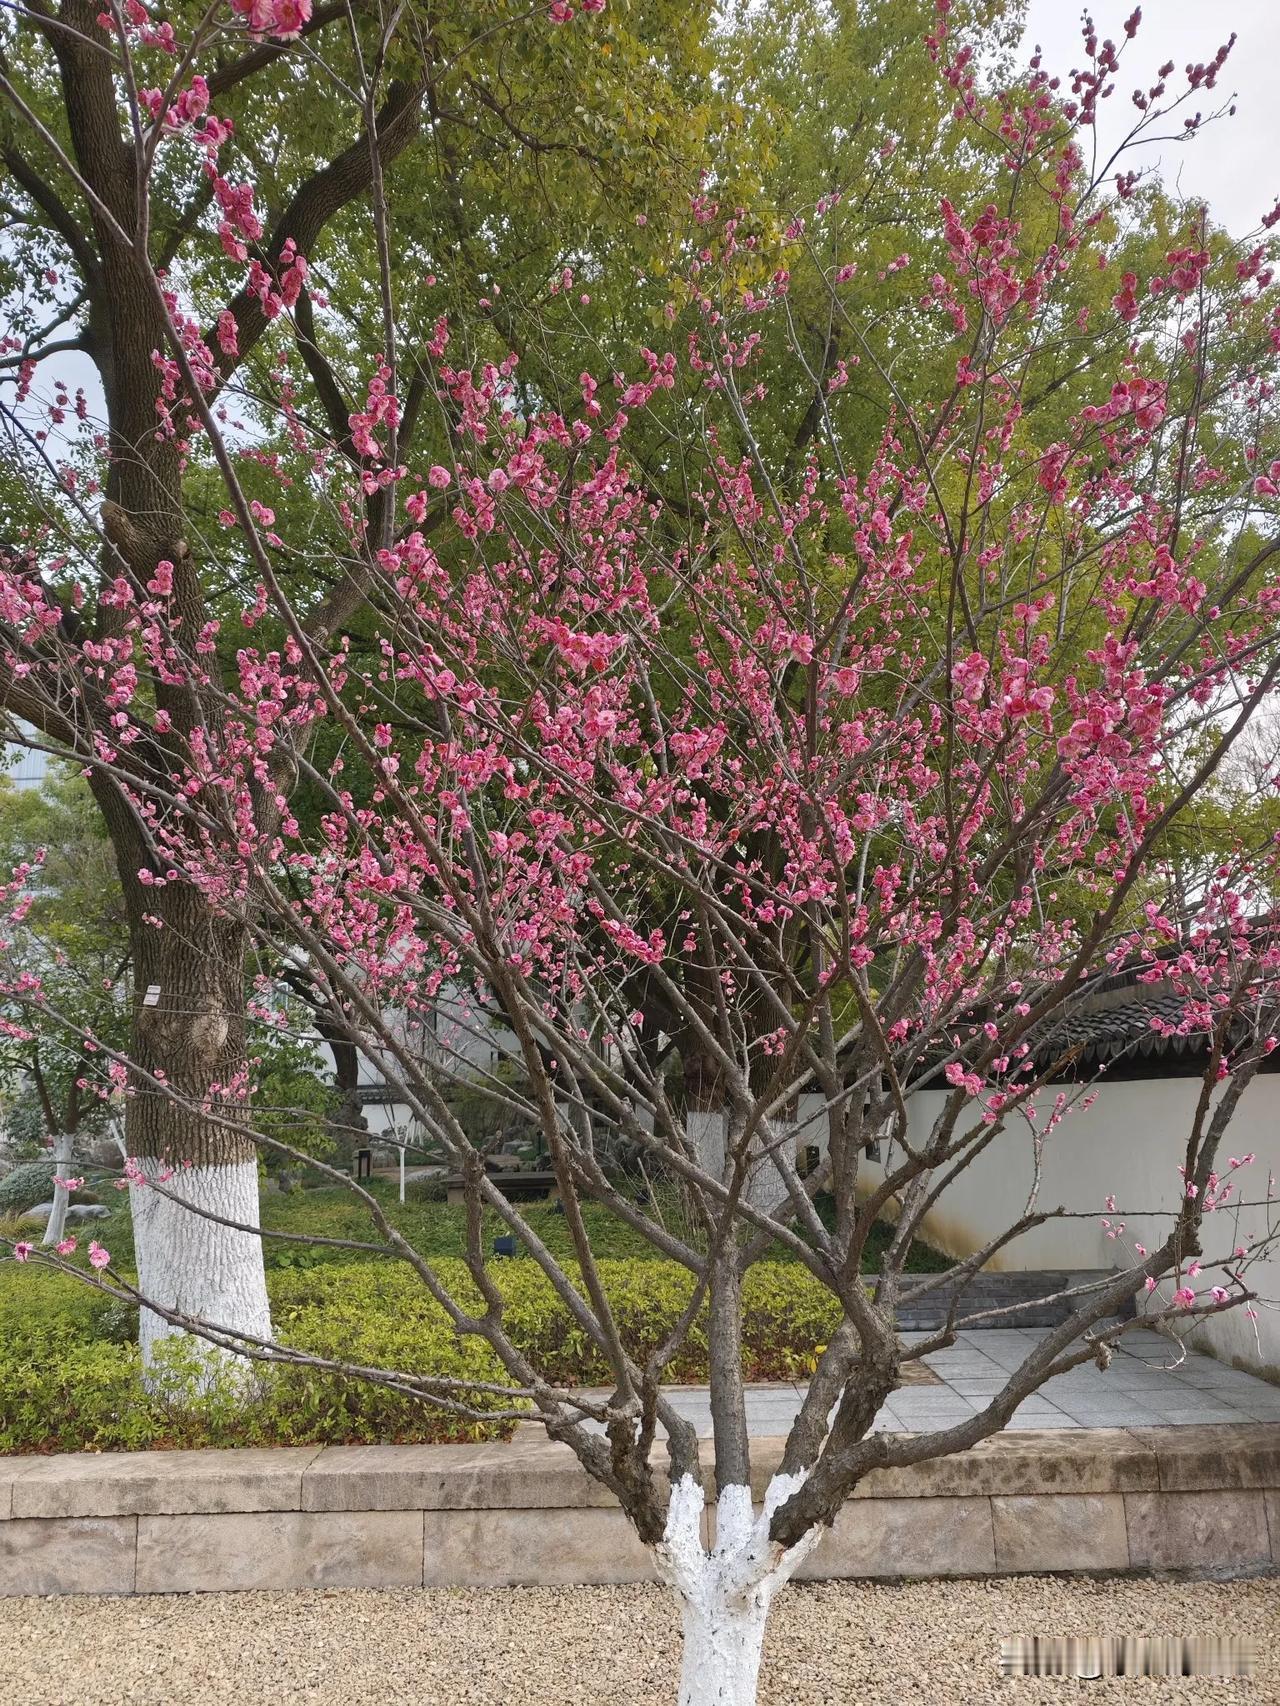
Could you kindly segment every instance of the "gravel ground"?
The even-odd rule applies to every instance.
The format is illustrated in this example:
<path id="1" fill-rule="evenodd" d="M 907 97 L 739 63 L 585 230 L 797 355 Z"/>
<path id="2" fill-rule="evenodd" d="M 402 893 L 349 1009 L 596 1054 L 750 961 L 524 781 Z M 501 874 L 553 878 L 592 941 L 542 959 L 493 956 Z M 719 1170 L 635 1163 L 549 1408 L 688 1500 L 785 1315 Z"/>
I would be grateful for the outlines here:
<path id="1" fill-rule="evenodd" d="M 0 1679 L 6 1698 L 30 1706 L 91 1706 L 303 1702 L 348 1706 L 403 1702 L 428 1706 L 670 1706 L 675 1698 L 677 1615 L 664 1589 L 620 1588 L 267 1592 L 117 1599 L 78 1597 L 0 1601 Z M 760 1706 L 987 1706 L 1061 1706 L 1086 1688 L 1090 1702 L 1195 1702 L 1197 1706 L 1275 1706 L 1280 1700 L 1280 1589 L 1275 1578 L 1235 1583 L 1019 1578 L 888 1585 L 830 1584 L 789 1589 L 773 1612 L 762 1682 Z M 1028 1633 L 1239 1634 L 1255 1638 L 1261 1659 L 1255 1680 L 1003 1680 L 998 1673 L 1001 1638 Z"/>

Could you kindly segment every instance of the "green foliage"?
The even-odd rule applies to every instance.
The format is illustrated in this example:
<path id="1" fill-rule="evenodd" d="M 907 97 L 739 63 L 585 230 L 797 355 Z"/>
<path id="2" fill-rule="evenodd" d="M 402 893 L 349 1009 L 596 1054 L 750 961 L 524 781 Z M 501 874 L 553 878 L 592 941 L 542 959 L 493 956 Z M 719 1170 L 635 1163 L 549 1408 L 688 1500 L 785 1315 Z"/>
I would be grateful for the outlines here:
<path id="1" fill-rule="evenodd" d="M 20 1084 L 4 1098 L 3 1117 L 7 1145 L 10 1154 L 24 1160 L 39 1159 L 47 1147 L 49 1138 L 48 1123 L 34 1086 L 28 1082 Z"/>
<path id="2" fill-rule="evenodd" d="M 53 1179 L 56 1169 L 52 1159 L 46 1158 L 21 1163 L 0 1180 L 0 1216 L 19 1215 L 51 1196 Z"/>
<path id="3" fill-rule="evenodd" d="M 19 1030 L 12 1033 L 0 1053 L 0 1091 L 6 1099 L 5 1122 L 28 1145 L 38 1137 L 50 1139 L 59 1131 L 89 1137 L 105 1127 L 108 1104 L 94 1093 L 85 1094 L 85 1083 L 103 1084 L 103 1055 L 82 1045 L 83 1032 L 118 1050 L 128 1036 L 128 945 L 123 896 L 103 820 L 83 778 L 65 766 L 54 765 L 40 788 L 16 789 L 8 778 L 0 775 L 0 865 L 7 871 L 24 862 L 32 867 L 28 882 L 31 904 L 23 929 L 9 946 L 10 969 L 36 979 L 51 1010 L 65 1018 L 65 1028 L 45 1013 L 33 1024 L 30 1009 L 17 997 L 4 1002 L 3 1011 Z"/>
<path id="4" fill-rule="evenodd" d="M 144 1384 L 136 1343 L 120 1341 L 135 1326 L 127 1310 L 69 1277 L 7 1266 L 0 1276 L 0 1452 L 306 1443 L 443 1442 L 499 1437 L 510 1431 L 511 1420 L 462 1415 L 388 1387 L 306 1368 L 258 1365 L 251 1373 L 213 1361 L 199 1345 L 177 1340 L 160 1347 L 156 1368 Z M 453 1380 L 466 1407 L 480 1412 L 518 1408 L 516 1401 L 467 1388 L 467 1381 L 503 1386 L 507 1379 L 488 1345 L 459 1335 L 415 1275 L 401 1264 L 356 1262 L 272 1275 L 272 1304 L 281 1341 L 303 1352 L 396 1373 Z M 838 1302 L 798 1264 L 764 1263 L 751 1270 L 744 1287 L 743 1371 L 753 1380 L 793 1379 L 807 1373 L 841 1318 Z M 565 1385 L 606 1383 L 610 1370 L 532 1260 L 496 1263 L 492 1271 L 505 1300 L 505 1330 L 548 1379 Z M 689 1301 L 694 1281 L 686 1271 L 665 1260 L 605 1260 L 599 1268 L 624 1344 L 641 1361 L 660 1345 Z M 673 1382 L 707 1380 L 706 1322 L 699 1318 L 666 1372 Z M 440 1277 L 465 1307 L 479 1307 L 480 1299 L 462 1262 L 456 1256 L 439 1261 Z"/>
<path id="5" fill-rule="evenodd" d="M 225 1363 L 212 1369 L 199 1347 L 176 1340 L 158 1347 L 152 1371 L 144 1384 L 138 1345 L 98 1341 L 60 1346 L 57 1354 L 36 1358 L 0 1351 L 0 1453 L 197 1448 L 267 1445 L 390 1442 L 407 1440 L 449 1443 L 503 1436 L 511 1424 L 471 1420 L 369 1383 L 289 1368 L 270 1368 L 249 1376 Z M 435 1346 L 438 1373 L 493 1379 L 483 1359 L 468 1351 L 450 1358 L 448 1346 Z M 479 1393 L 469 1400 L 478 1408 L 503 1402 Z"/>
<path id="6" fill-rule="evenodd" d="M 38 1357 L 18 1355 L 7 1344 L 0 1352 L 0 1452 L 46 1452 L 112 1449 L 139 1450 L 155 1444 L 152 1422 L 142 1398 L 139 1347 L 92 1341 L 84 1344 L 58 1345 L 56 1353 Z"/>
<path id="7" fill-rule="evenodd" d="M 266 1193 L 262 1205 L 262 1225 L 272 1230 L 366 1241 L 377 1239 L 366 1210 L 349 1192 L 338 1186 L 288 1194 Z M 395 1184 L 377 1179 L 371 1186 L 391 1220 L 421 1254 L 434 1260 L 454 1256 L 464 1247 L 466 1215 L 462 1207 L 421 1200 L 399 1204 Z M 593 1253 L 601 1260 L 636 1259 L 652 1263 L 653 1250 L 647 1239 L 603 1206 L 587 1202 L 581 1208 Z M 521 1204 L 521 1212 L 535 1234 L 560 1262 L 572 1261 L 575 1253 L 567 1222 L 554 1203 Z M 263 1242 L 267 1269 L 310 1268 L 332 1262 L 347 1265 L 355 1258 L 356 1252 L 283 1243 L 268 1239 Z M 656 1205 L 667 1228 L 697 1244 L 697 1228 L 687 1224 L 677 1192 L 661 1191 Z M 934 1271 L 948 1263 L 937 1252 L 917 1242 L 906 1265 L 909 1271 Z M 869 1239 L 863 1267 L 874 1272 L 891 1230 L 877 1226 Z M 495 1214 L 486 1211 L 483 1230 L 486 1246 L 508 1230 Z M 96 1235 L 116 1253 L 115 1226 L 105 1224 Z M 795 1260 L 789 1251 L 776 1250 L 773 1258 L 784 1263 Z M 819 1198 L 818 1209 L 830 1215 L 830 1204 Z"/>
<path id="8" fill-rule="evenodd" d="M 275 1230 L 369 1241 L 377 1241 L 368 1212 L 349 1192 L 337 1186 L 304 1192 L 264 1194 L 262 1205 L 263 1226 Z M 396 1185 L 377 1180 L 372 1187 L 392 1221 L 422 1255 L 434 1259 L 456 1256 L 465 1245 L 466 1213 L 462 1207 L 422 1201 L 399 1204 Z M 582 1208 L 593 1250 L 603 1258 L 644 1257 L 653 1255 L 649 1242 L 606 1209 L 588 1202 Z M 520 1206 L 531 1227 L 559 1260 L 570 1260 L 574 1253 L 566 1220 L 553 1204 L 537 1203 Z M 282 1244 L 267 1238 L 263 1244 L 268 1269 L 329 1262 L 350 1263 L 354 1252 Z M 508 1230 L 493 1212 L 487 1212 L 483 1223 L 486 1245 Z"/>
<path id="9" fill-rule="evenodd" d="M 262 1224 L 267 1230 L 376 1243 L 377 1236 L 365 1207 L 340 1185 L 285 1193 L 269 1191 L 262 1195 Z M 458 1256 L 465 1239 L 465 1209 L 428 1198 L 441 1190 L 435 1182 L 425 1182 L 418 1192 L 410 1187 L 405 1205 L 399 1205 L 396 1184 L 378 1179 L 370 1187 L 390 1219 L 420 1254 L 434 1261 Z M 640 1234 L 603 1207 L 585 1202 L 581 1208 L 593 1251 L 601 1261 L 637 1260 L 655 1267 L 652 1245 Z M 267 1274 L 305 1272 L 335 1264 L 344 1267 L 363 1261 L 382 1266 L 390 1258 L 344 1249 L 267 1238 L 262 1243 Z M 560 1262 L 571 1262 L 575 1254 L 567 1223 L 553 1203 L 522 1204 L 520 1209 L 531 1229 Z M 133 1265 L 133 1234 L 127 1199 L 106 1193 L 112 1216 L 95 1224 L 92 1234 L 111 1251 L 117 1265 L 126 1270 Z M 656 1205 L 667 1228 L 697 1244 L 698 1230 L 686 1223 L 677 1192 L 660 1191 Z M 946 1257 L 917 1239 L 905 1264 L 908 1272 L 933 1272 L 951 1265 Z M 864 1272 L 878 1272 L 880 1258 L 893 1233 L 888 1224 L 876 1224 L 868 1237 L 863 1260 Z M 487 1249 L 507 1229 L 494 1213 L 486 1211 L 483 1236 Z M 816 1207 L 827 1222 L 835 1223 L 831 1199 L 820 1196 Z M 796 1259 L 790 1250 L 779 1247 L 770 1258 L 789 1265 Z"/>
<path id="10" fill-rule="evenodd" d="M 332 1264 L 305 1274 L 277 1275 L 271 1288 L 278 1329 L 289 1342 L 316 1351 L 325 1343 L 376 1344 L 384 1356 L 402 1345 L 402 1355 L 418 1356 L 417 1347 L 448 1328 L 447 1318 L 411 1271 L 400 1265 Z M 842 1317 L 838 1301 L 808 1270 L 794 1263 L 761 1263 L 749 1270 L 743 1290 L 743 1371 L 753 1380 L 789 1379 L 811 1367 L 817 1350 L 826 1344 Z M 494 1264 L 492 1272 L 505 1301 L 504 1326 L 517 1346 L 550 1381 L 566 1385 L 604 1383 L 611 1377 L 605 1359 L 565 1309 L 547 1276 L 534 1261 L 517 1259 Z M 675 1263 L 659 1260 L 603 1260 L 599 1264 L 601 1279 L 625 1346 L 638 1362 L 647 1359 L 664 1340 L 693 1295 L 694 1277 Z M 666 1372 L 673 1382 L 705 1382 L 708 1377 L 705 1321 L 700 1316 Z M 480 1307 L 479 1297 L 461 1260 L 449 1257 L 435 1264 L 444 1283 L 464 1307 Z M 581 1282 L 576 1264 L 565 1263 L 569 1278 Z M 422 1364 L 399 1362 L 395 1366 L 418 1369 Z"/>
<path id="11" fill-rule="evenodd" d="M 137 1339 L 137 1312 L 68 1275 L 44 1271 L 31 1272 L 6 1261 L 0 1268 L 0 1347 L 7 1356 L 40 1360 L 58 1348 L 98 1341 L 126 1343 Z"/>
<path id="12" fill-rule="evenodd" d="M 0 1274 L 0 1453 L 411 1441 L 458 1442 L 504 1435 L 510 1422 L 474 1420 L 383 1387 L 302 1368 L 257 1366 L 250 1371 L 214 1359 L 195 1342 L 178 1339 L 162 1344 L 145 1383 L 136 1341 L 136 1314 L 71 1277 L 7 1267 Z M 445 1323 L 389 1314 L 355 1322 L 350 1310 L 299 1309 L 289 1339 L 318 1354 L 466 1381 L 504 1382 L 501 1368 L 486 1345 L 459 1340 Z M 503 1397 L 475 1392 L 464 1399 L 475 1410 L 511 1408 Z"/>
<path id="13" fill-rule="evenodd" d="M 253 1028 L 250 1060 L 253 1089 L 252 1114 L 256 1130 L 265 1136 L 276 1138 L 323 1161 L 333 1162 L 338 1150 L 327 1122 L 338 1102 L 327 1057 L 322 1058 L 313 1039 L 308 1034 L 313 1017 L 301 1002 L 291 997 L 284 1004 L 285 1025 L 256 1024 Z M 291 1165 L 269 1149 L 260 1151 L 269 1171 Z"/>
<path id="14" fill-rule="evenodd" d="M 412 1272 L 402 1265 L 351 1263 L 274 1277 L 271 1290 L 278 1330 L 289 1343 L 314 1351 L 338 1344 L 361 1348 L 337 1353 L 365 1359 L 367 1346 L 377 1350 L 376 1359 L 413 1372 L 424 1370 L 423 1345 L 438 1349 L 441 1334 L 450 1332 L 447 1318 Z M 808 1270 L 794 1263 L 760 1263 L 748 1272 L 743 1291 L 743 1371 L 749 1380 L 789 1379 L 811 1367 L 817 1350 L 826 1344 L 842 1317 L 839 1302 Z M 512 1340 L 548 1380 L 564 1385 L 605 1383 L 611 1378 L 606 1361 L 561 1303 L 548 1277 L 532 1259 L 497 1262 L 491 1270 L 504 1299 L 504 1325 Z M 600 1261 L 600 1275 L 626 1349 L 641 1362 L 659 1347 L 691 1299 L 694 1277 L 676 1264 L 661 1259 Z M 708 1377 L 705 1321 L 699 1317 L 666 1373 L 673 1382 L 705 1382 Z M 480 1299 L 463 1263 L 455 1257 L 434 1264 L 444 1284 L 463 1306 L 480 1308 Z M 576 1264 L 565 1263 L 569 1278 L 581 1282 Z"/>

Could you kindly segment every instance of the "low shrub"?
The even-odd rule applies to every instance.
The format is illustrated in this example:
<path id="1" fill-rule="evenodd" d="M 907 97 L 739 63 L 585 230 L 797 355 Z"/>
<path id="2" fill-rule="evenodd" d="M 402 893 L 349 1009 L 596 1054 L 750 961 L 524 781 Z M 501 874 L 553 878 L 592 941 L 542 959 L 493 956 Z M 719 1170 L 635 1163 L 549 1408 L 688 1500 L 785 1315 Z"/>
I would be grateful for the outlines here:
<path id="1" fill-rule="evenodd" d="M 180 1339 L 161 1345 L 144 1380 L 138 1345 L 30 1335 L 22 1345 L 0 1344 L 0 1453 L 160 1449 L 262 1445 L 416 1442 L 466 1442 L 509 1435 L 511 1421 L 474 1419 L 383 1386 L 300 1367 L 257 1364 L 247 1369 L 211 1355 L 206 1348 Z M 467 1408 L 482 1412 L 512 1407 L 501 1395 L 465 1391 L 465 1381 L 501 1382 L 502 1370 L 486 1347 L 448 1333 L 424 1334 L 418 1323 L 370 1322 L 365 1333 L 353 1335 L 351 1322 L 339 1316 L 326 1323 L 303 1313 L 300 1332 L 314 1351 L 413 1372 L 427 1372 L 464 1382 L 460 1395 Z"/>
<path id="2" fill-rule="evenodd" d="M 137 1310 L 68 1275 L 6 1263 L 0 1264 L 0 1354 L 7 1358 L 38 1357 L 57 1347 L 98 1342 L 125 1343 L 137 1340 Z"/>
<path id="3" fill-rule="evenodd" d="M 181 1339 L 164 1346 L 144 1383 L 136 1343 L 136 1313 L 69 1276 L 6 1265 L 0 1272 L 0 1452 L 132 1449 L 192 1446 L 467 1441 L 506 1436 L 514 1424 L 485 1414 L 519 1407 L 501 1394 L 474 1390 L 468 1382 L 504 1386 L 507 1378 L 491 1348 L 475 1337 L 462 1338 L 416 1276 L 402 1264 L 351 1262 L 271 1274 L 270 1286 L 277 1333 L 285 1344 L 317 1356 L 404 1374 L 436 1376 L 458 1382 L 459 1399 L 476 1415 L 461 1415 L 391 1387 L 298 1366 L 255 1364 L 248 1373 Z M 807 1270 L 795 1263 L 760 1263 L 744 1283 L 744 1375 L 753 1380 L 787 1379 L 806 1374 L 839 1320 L 839 1306 Z M 517 1259 L 495 1264 L 509 1335 L 548 1379 L 564 1386 L 607 1383 L 611 1371 L 533 1261 Z M 660 1345 L 690 1299 L 693 1278 L 674 1263 L 656 1260 L 602 1261 L 599 1271 L 624 1342 L 638 1361 Z M 672 1381 L 699 1382 L 707 1379 L 706 1321 L 699 1318 L 666 1370 Z M 478 1308 L 481 1301 L 461 1260 L 447 1257 L 436 1264 L 443 1282 L 466 1308 Z"/>
<path id="4" fill-rule="evenodd" d="M 329 1263 L 305 1272 L 273 1275 L 270 1287 L 277 1328 L 290 1342 L 318 1352 L 325 1345 L 364 1343 L 370 1335 L 390 1332 L 393 1343 L 403 1336 L 451 1334 L 447 1316 L 408 1267 L 386 1263 Z M 743 1290 L 743 1360 L 745 1377 L 756 1380 L 790 1379 L 808 1371 L 840 1321 L 839 1303 L 805 1268 L 795 1263 L 760 1263 L 748 1272 Z M 611 1378 L 607 1363 L 558 1298 L 548 1278 L 531 1259 L 495 1263 L 492 1271 L 505 1300 L 504 1324 L 512 1339 L 551 1382 L 565 1385 L 603 1383 Z M 672 1261 L 650 1260 L 601 1261 L 598 1269 L 624 1344 L 636 1361 L 643 1361 L 662 1343 L 693 1295 L 693 1276 Z M 705 1319 L 699 1317 L 667 1369 L 668 1380 L 703 1383 L 708 1377 Z M 443 1282 L 465 1307 L 478 1307 L 480 1301 L 462 1261 L 450 1257 L 434 1264 Z M 565 1264 L 570 1278 L 581 1281 L 576 1265 Z M 354 1351 L 325 1353 L 354 1356 Z"/>
<path id="5" fill-rule="evenodd" d="M 45 1452 L 117 1449 L 140 1450 L 156 1444 L 153 1422 L 142 1385 L 139 1347 L 102 1342 L 80 1343 L 61 1341 L 15 1349 L 6 1342 L 0 1350 L 0 1453 Z"/>
<path id="6" fill-rule="evenodd" d="M 21 1215 L 34 1206 L 51 1198 L 56 1165 L 50 1157 L 20 1163 L 0 1179 L 0 1217 Z"/>

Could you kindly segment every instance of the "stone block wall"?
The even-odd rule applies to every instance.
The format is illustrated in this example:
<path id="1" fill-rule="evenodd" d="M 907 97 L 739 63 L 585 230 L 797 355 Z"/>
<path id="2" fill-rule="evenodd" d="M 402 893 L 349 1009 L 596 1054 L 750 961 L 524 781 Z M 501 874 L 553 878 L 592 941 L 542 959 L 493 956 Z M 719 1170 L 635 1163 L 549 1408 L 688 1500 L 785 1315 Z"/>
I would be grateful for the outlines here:
<path id="1" fill-rule="evenodd" d="M 614 1583 L 652 1580 L 652 1563 L 608 1493 L 587 1477 L 567 1450 L 530 1431 L 508 1445 L 306 1448 L 0 1458 L 0 1594 L 151 1593 L 306 1587 L 477 1586 Z M 966 1452 L 905 1469 L 878 1471 L 861 1484 L 802 1571 L 807 1579 L 936 1577 L 1008 1573 L 1136 1570 L 1234 1576 L 1280 1568 L 1280 1428 L 1249 1425 L 1004 1434 Z M 755 1491 L 759 1494 L 781 1458 L 782 1441 L 753 1441 Z"/>

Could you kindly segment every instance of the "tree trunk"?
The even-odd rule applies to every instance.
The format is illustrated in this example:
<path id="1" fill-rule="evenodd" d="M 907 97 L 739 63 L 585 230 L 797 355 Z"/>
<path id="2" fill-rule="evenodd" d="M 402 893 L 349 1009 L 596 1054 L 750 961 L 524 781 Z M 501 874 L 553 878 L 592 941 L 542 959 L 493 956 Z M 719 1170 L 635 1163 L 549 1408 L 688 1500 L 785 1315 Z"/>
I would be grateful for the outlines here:
<path id="1" fill-rule="evenodd" d="M 690 1106 L 686 1111 L 685 1120 L 687 1136 L 697 1162 L 704 1171 L 717 1181 L 724 1177 L 726 1159 L 727 1113 L 724 1107 L 698 1108 Z"/>
<path id="2" fill-rule="evenodd" d="M 797 1156 L 797 1130 L 794 1116 L 781 1115 L 753 1139 L 745 1191 L 745 1199 L 763 1213 L 773 1213 L 789 1198 L 788 1185 L 773 1156 L 780 1153 L 794 1168 Z"/>
<path id="3" fill-rule="evenodd" d="M 706 1595 L 695 1601 L 682 1597 L 683 1646 L 678 1706 L 755 1706 L 761 1656 L 768 1604 L 756 1596 L 746 1603 L 729 1601 L 710 1587 Z"/>
<path id="4" fill-rule="evenodd" d="M 340 1160 L 349 1164 L 357 1151 L 367 1143 L 369 1129 L 360 1098 L 359 1070 L 360 1066 L 359 1052 L 344 1031 L 330 1021 L 326 1022 L 322 1012 L 316 1012 L 317 1030 L 332 1052 L 335 1069 L 335 1086 L 339 1093 L 338 1105 L 325 1123 Z"/>
<path id="5" fill-rule="evenodd" d="M 212 603 L 186 542 L 183 478 L 190 418 L 180 400 L 170 421 L 157 414 L 163 382 L 154 357 L 168 350 L 168 317 L 156 287 L 151 239 L 169 222 L 141 202 L 154 188 L 140 141 L 124 119 L 115 57 L 103 45 L 97 0 L 64 0 L 29 13 L 57 60 L 65 123 L 53 122 L 87 188 L 69 203 L 88 217 L 72 245 L 88 307 L 81 339 L 102 380 L 108 423 L 101 585 L 111 586 L 126 565 L 138 596 L 144 595 L 161 560 L 173 570 L 167 615 L 180 668 L 153 674 L 154 708 L 165 719 L 148 725 L 142 698 L 122 717 L 103 695 L 100 660 L 70 692 L 56 659 L 40 700 L 54 733 L 91 763 L 91 786 L 106 819 L 126 896 L 136 984 L 126 1150 L 155 1185 L 133 1187 L 137 1260 L 142 1289 L 164 1305 L 258 1335 L 269 1328 L 260 1240 L 197 1216 L 197 1205 L 250 1226 L 257 1224 L 256 1154 L 236 1105 L 245 1088 L 245 927 L 219 917 L 194 889 L 166 880 L 138 815 L 133 781 L 182 775 L 194 746 L 217 752 L 219 694 L 204 691 L 203 646 Z M 424 62 L 410 81 L 392 81 L 374 124 L 300 181 L 260 252 L 269 270 L 289 247 L 309 256 L 329 221 L 363 195 L 417 135 L 430 72 Z M 243 360 L 271 324 L 265 307 L 246 282 L 229 305 Z M 123 639 L 129 618 L 120 602 L 99 601 L 90 635 L 96 644 Z M 328 633 L 355 607 L 358 579 L 350 574 L 324 605 Z M 144 1314 L 143 1351 L 170 1330 Z M 189 254 L 170 257 L 180 274 L 199 264 Z M 96 762 L 110 749 L 123 782 Z M 217 358 L 224 384 L 235 365 L 221 350 Z"/>
<path id="6" fill-rule="evenodd" d="M 728 1485 L 720 1492 L 715 1515 L 715 1540 L 709 1550 L 702 1542 L 703 1490 L 687 1475 L 672 1490 L 666 1532 L 654 1551 L 660 1574 L 674 1588 L 681 1607 L 684 1634 L 678 1706 L 755 1706 L 764 1635 L 772 1601 L 816 1543 L 820 1530 L 812 1530 L 787 1551 L 769 1539 L 768 1531 L 773 1514 L 801 1484 L 801 1476 L 776 1476 L 770 1484 L 760 1514 L 754 1511 L 748 1486 Z"/>
<path id="7" fill-rule="evenodd" d="M 724 1179 L 727 1155 L 728 1115 L 722 1077 L 718 1066 L 695 1046 L 688 1046 L 682 1053 L 685 1096 L 685 1132 L 694 1156 L 704 1171 L 717 1180 Z"/>
<path id="8" fill-rule="evenodd" d="M 139 1284 L 142 1294 L 171 1309 L 259 1339 L 270 1339 L 271 1323 L 259 1237 L 232 1229 L 208 1218 L 208 1214 L 254 1226 L 258 1225 L 259 1199 L 256 1159 L 250 1158 L 178 1169 L 160 1188 L 134 1185 L 132 1209 Z M 151 1364 L 157 1345 L 183 1331 L 149 1309 L 140 1313 L 140 1346 L 145 1367 Z M 140 1161 L 145 1176 L 158 1181 L 169 1168 L 151 1157 Z"/>
<path id="9" fill-rule="evenodd" d="M 246 1134 L 245 974 L 247 931 L 242 921 L 218 914 L 194 886 L 166 875 L 127 789 L 105 771 L 96 770 L 90 780 L 112 840 L 128 914 L 134 983 L 130 1084 L 125 1126 L 126 1151 L 154 1186 L 137 1183 L 131 1189 L 139 1289 L 158 1304 L 222 1327 L 267 1337 L 270 1321 L 260 1239 L 201 1217 L 199 1207 L 249 1226 L 258 1224 L 257 1152 Z M 103 525 L 110 543 L 102 562 L 104 584 L 116 577 L 123 557 L 136 583 L 145 588 L 162 559 L 174 568 L 169 614 L 178 647 L 194 647 L 209 615 L 203 587 L 185 538 L 181 461 L 175 439 L 157 430 L 158 383 L 152 352 L 166 348 L 164 316 L 153 295 L 148 255 L 121 242 L 104 220 L 96 231 L 107 288 L 91 298 L 90 326 L 106 396 L 111 431 Z M 68 105 L 81 158 L 104 151 L 101 192 L 128 232 L 136 219 L 133 177 L 127 151 L 117 136 L 114 97 L 95 71 L 67 66 Z M 169 733 L 146 731 L 121 762 L 158 775 L 182 773 L 194 738 L 216 742 L 219 714 L 216 697 L 201 694 L 199 662 L 191 650 L 184 659 L 190 678 L 156 682 L 156 705 L 169 719 Z M 180 1330 L 144 1309 L 139 1333 L 146 1366 L 157 1343 Z M 94 7 L 74 0 L 77 21 L 92 38 Z M 98 613 L 104 635 L 120 627 L 120 613 L 107 608 Z"/>
<path id="10" fill-rule="evenodd" d="M 52 1206 L 42 1243 L 46 1247 L 56 1246 L 64 1237 L 70 1195 L 65 1186 L 54 1184 Z M 68 1132 L 58 1132 L 54 1144 L 54 1160 L 58 1177 L 66 1177 L 70 1172 L 74 1162 L 74 1136 Z"/>
<path id="11" fill-rule="evenodd" d="M 336 1106 L 325 1116 L 326 1131 L 334 1147 L 332 1158 L 340 1164 L 352 1165 L 357 1150 L 365 1146 L 370 1134 L 360 1094 L 361 1053 L 350 1035 L 340 1012 L 327 1006 L 314 987 L 309 976 L 299 967 L 287 965 L 281 969 L 285 981 L 310 1009 L 317 1034 L 330 1051 L 334 1066 L 334 1085 L 338 1094 Z M 282 1167 L 280 1175 L 281 1189 L 289 1189 L 288 1175 Z"/>
<path id="12" fill-rule="evenodd" d="M 135 879 L 127 884 L 135 974 L 133 1051 L 136 1064 L 126 1118 L 126 1148 L 150 1184 L 134 1183 L 131 1193 L 140 1291 L 161 1305 L 219 1327 L 267 1339 L 271 1332 L 261 1241 L 255 1233 L 224 1226 L 199 1211 L 255 1228 L 259 1223 L 257 1150 L 247 1133 L 243 1098 L 248 1074 L 244 1020 L 246 933 L 240 921 L 217 914 L 190 885 L 143 886 Z M 158 1343 L 182 1329 L 143 1309 L 140 1334 L 145 1365 Z M 153 1080 L 170 1087 L 181 1100 L 168 1096 Z M 161 920 L 159 927 L 144 920 L 143 911 Z"/>

